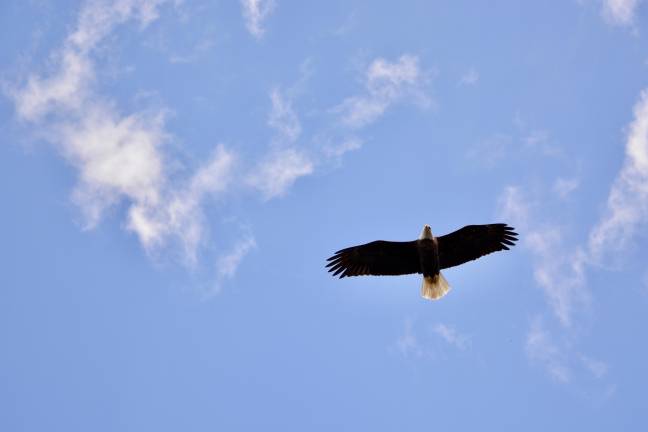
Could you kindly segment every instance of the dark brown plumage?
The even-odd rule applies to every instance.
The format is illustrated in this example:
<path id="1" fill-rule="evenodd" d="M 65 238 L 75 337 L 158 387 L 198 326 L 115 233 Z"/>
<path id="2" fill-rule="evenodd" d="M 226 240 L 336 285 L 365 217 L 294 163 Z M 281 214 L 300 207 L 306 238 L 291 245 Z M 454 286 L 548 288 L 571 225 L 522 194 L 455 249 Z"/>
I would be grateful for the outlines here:
<path id="1" fill-rule="evenodd" d="M 494 224 L 466 226 L 452 233 L 435 238 L 422 238 L 409 242 L 376 241 L 339 250 L 327 260 L 328 271 L 341 278 L 352 276 L 369 275 L 400 275 L 418 273 L 433 275 L 438 274 L 440 270 L 459 265 L 497 251 L 507 250 L 517 242 L 517 236 L 512 227 L 502 223 Z M 438 259 L 427 259 L 429 254 Z"/>

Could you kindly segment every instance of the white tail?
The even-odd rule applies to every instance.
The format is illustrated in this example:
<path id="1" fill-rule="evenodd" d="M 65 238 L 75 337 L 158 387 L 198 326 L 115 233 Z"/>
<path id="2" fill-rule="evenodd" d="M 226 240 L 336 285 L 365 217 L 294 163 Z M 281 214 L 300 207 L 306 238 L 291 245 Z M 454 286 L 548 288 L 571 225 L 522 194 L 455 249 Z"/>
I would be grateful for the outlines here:
<path id="1" fill-rule="evenodd" d="M 441 298 L 447 294 L 450 289 L 450 287 L 447 281 L 441 273 L 434 276 L 424 276 L 422 283 L 421 289 L 421 293 L 422 297 L 432 300 L 437 300 Z"/>

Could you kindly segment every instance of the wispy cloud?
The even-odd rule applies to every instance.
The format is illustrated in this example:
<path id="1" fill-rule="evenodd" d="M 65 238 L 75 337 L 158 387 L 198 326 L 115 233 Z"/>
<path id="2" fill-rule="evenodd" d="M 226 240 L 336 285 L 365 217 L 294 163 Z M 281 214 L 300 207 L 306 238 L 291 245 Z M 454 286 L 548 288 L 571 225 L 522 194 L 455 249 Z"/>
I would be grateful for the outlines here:
<path id="1" fill-rule="evenodd" d="M 420 343 L 413 330 L 413 322 L 410 318 L 405 321 L 404 333 L 397 339 L 397 346 L 401 354 L 405 357 L 421 357 L 424 352 L 422 347 Z"/>
<path id="2" fill-rule="evenodd" d="M 598 360 L 592 358 L 581 354 L 581 360 L 583 364 L 584 364 L 586 368 L 594 377 L 598 379 L 603 378 L 607 374 L 608 370 L 608 366 L 605 362 Z"/>
<path id="3" fill-rule="evenodd" d="M 432 327 L 433 332 L 437 334 L 449 344 L 461 350 L 465 350 L 469 345 L 470 341 L 469 337 L 461 334 L 452 326 L 441 323 L 439 323 Z"/>
<path id="4" fill-rule="evenodd" d="M 541 365 L 554 380 L 563 383 L 569 382 L 572 374 L 570 368 L 568 367 L 564 352 L 556 345 L 551 336 L 545 329 L 541 318 L 537 317 L 532 321 L 530 329 L 527 335 L 525 348 L 528 358 L 534 363 Z"/>
<path id="5" fill-rule="evenodd" d="M 76 27 L 68 36 L 61 49 L 53 53 L 52 60 L 54 71 L 50 76 L 44 78 L 37 75 L 31 75 L 23 87 L 11 90 L 19 117 L 24 120 L 35 121 L 55 110 L 78 110 L 91 95 L 89 87 L 95 79 L 95 70 L 90 54 L 105 37 L 118 25 L 130 20 L 137 20 L 143 29 L 158 17 L 158 8 L 168 0 L 119 0 L 114 2 L 95 1 L 86 3 L 80 11 Z"/>
<path id="6" fill-rule="evenodd" d="M 356 137 L 352 136 L 345 139 L 338 143 L 327 143 L 323 148 L 323 152 L 326 157 L 331 158 L 339 158 L 348 152 L 357 150 L 361 148 L 363 144 L 362 140 Z"/>
<path id="7" fill-rule="evenodd" d="M 47 76 L 31 75 L 25 84 L 10 89 L 19 119 L 38 127 L 78 171 L 78 183 L 73 193 L 73 200 L 82 211 L 88 230 L 96 226 L 107 209 L 120 202 L 128 203 L 126 227 L 136 234 L 144 248 L 150 252 L 174 238 L 181 243 L 186 263 L 195 264 L 197 251 L 203 239 L 204 227 L 201 209 L 204 199 L 223 192 L 231 179 L 231 172 L 235 156 L 222 145 L 217 146 L 209 161 L 186 179 L 171 179 L 167 167 L 169 158 L 164 149 L 171 137 L 165 128 L 165 109 L 154 108 L 125 115 L 120 112 L 115 103 L 95 91 L 96 71 L 94 53 L 115 27 L 130 21 L 136 21 L 143 28 L 156 20 L 164 0 L 119 0 L 115 2 L 91 1 L 82 6 L 76 25 L 63 44 L 52 56 L 53 71 Z"/>
<path id="8" fill-rule="evenodd" d="M 406 54 L 400 57 L 397 62 L 390 62 L 381 57 L 376 59 L 368 66 L 364 79 L 365 91 L 363 95 L 349 97 L 333 110 L 339 113 L 341 122 L 351 128 L 358 128 L 366 126 L 382 116 L 391 105 L 407 97 L 422 106 L 429 106 L 431 102 L 424 89 L 429 77 L 420 69 L 418 57 Z"/>
<path id="9" fill-rule="evenodd" d="M 473 68 L 472 68 L 462 75 L 459 81 L 459 85 L 464 86 L 473 86 L 477 84 L 480 78 L 480 76 L 478 72 Z"/>
<path id="10" fill-rule="evenodd" d="M 525 351 L 528 358 L 531 363 L 541 366 L 552 379 L 559 383 L 565 384 L 575 382 L 580 376 L 581 380 L 587 377 L 580 372 L 585 370 L 591 379 L 602 380 L 608 373 L 609 367 L 607 363 L 593 358 L 578 351 L 573 342 L 572 338 L 561 336 L 557 337 L 549 331 L 542 317 L 538 315 L 531 320 L 525 343 Z"/>
<path id="11" fill-rule="evenodd" d="M 283 196 L 299 177 L 312 174 L 315 168 L 315 164 L 312 158 L 306 151 L 296 148 L 294 144 L 299 139 L 302 130 L 299 119 L 292 106 L 292 98 L 281 92 L 276 86 L 270 93 L 270 97 L 272 106 L 267 121 L 268 125 L 277 132 L 268 154 L 257 163 L 247 178 L 247 184 L 260 191 L 264 198 L 268 200 L 277 197 Z"/>
<path id="12" fill-rule="evenodd" d="M 537 283 L 544 291 L 548 301 L 559 320 L 565 326 L 571 326 L 573 322 L 573 316 L 576 308 L 588 306 L 590 302 L 590 293 L 586 286 L 585 267 L 586 257 L 583 251 L 578 248 L 572 251 L 563 242 L 563 231 L 557 227 L 528 232 L 526 242 L 536 257 L 536 262 L 534 270 L 534 276 Z"/>
<path id="13" fill-rule="evenodd" d="M 270 94 L 272 104 L 272 108 L 268 120 L 268 125 L 273 128 L 278 132 L 280 140 L 291 143 L 297 140 L 301 133 L 301 124 L 295 112 L 292 107 L 292 100 L 283 95 L 279 88 L 274 88 Z"/>
<path id="14" fill-rule="evenodd" d="M 214 47 L 216 43 L 213 39 L 209 38 L 204 38 L 198 42 L 188 51 L 186 51 L 181 54 L 174 53 L 169 56 L 169 62 L 176 64 L 182 64 L 191 63 L 197 60 L 204 55 Z"/>
<path id="15" fill-rule="evenodd" d="M 491 169 L 504 159 L 508 155 L 512 152 L 513 144 L 513 137 L 507 134 L 496 134 L 479 142 L 468 150 L 467 155 L 470 158 Z"/>
<path id="16" fill-rule="evenodd" d="M 18 116 L 23 120 L 32 121 L 37 121 L 44 115 L 56 109 L 65 110 L 78 110 L 87 97 L 87 88 L 94 79 L 94 72 L 92 63 L 86 56 L 76 50 L 68 43 L 63 51 L 55 54 L 55 62 L 59 65 L 59 69 L 51 76 L 47 78 L 43 78 L 33 75 L 29 77 L 25 86 L 20 89 L 11 89 L 10 92 L 15 102 Z"/>
<path id="17" fill-rule="evenodd" d="M 590 304 L 590 293 L 586 286 L 586 266 L 602 263 L 604 258 L 613 258 L 623 252 L 648 224 L 648 90 L 643 90 L 634 108 L 634 118 L 628 127 L 624 163 L 611 188 L 607 201 L 605 213 L 598 223 L 590 229 L 588 241 L 585 245 L 568 248 L 564 242 L 565 232 L 559 223 L 543 224 L 532 219 L 530 209 L 533 205 L 518 187 L 507 187 L 500 198 L 500 214 L 526 230 L 524 243 L 534 254 L 534 274 L 536 281 L 543 289 L 554 312 L 564 326 L 571 326 L 572 316 L 577 307 Z M 555 192 L 564 197 L 578 187 L 578 181 L 559 179 L 553 186 Z"/>
<path id="18" fill-rule="evenodd" d="M 580 186 L 580 180 L 577 178 L 564 178 L 560 177 L 554 182 L 553 187 L 554 192 L 562 199 L 566 199 L 570 195 Z"/>
<path id="19" fill-rule="evenodd" d="M 247 29 L 255 38 L 259 39 L 264 35 L 265 31 L 263 27 L 263 22 L 271 13 L 275 7 L 275 0 L 241 0 L 242 10 L 245 23 Z"/>
<path id="20" fill-rule="evenodd" d="M 585 267 L 587 260 L 585 252 L 580 248 L 570 248 L 563 242 L 564 234 L 562 228 L 555 224 L 542 225 L 531 217 L 534 206 L 524 194 L 520 188 L 511 186 L 506 188 L 499 201 L 499 214 L 522 231 L 523 244 L 532 252 L 534 260 L 534 278 L 536 282 L 543 290 L 549 304 L 562 325 L 568 327 L 572 325 L 574 311 L 579 307 L 586 307 L 590 302 L 590 295 L 586 285 Z"/>
<path id="21" fill-rule="evenodd" d="M 464 351 L 469 350 L 471 343 L 471 339 L 469 336 L 462 334 L 452 325 L 443 323 L 437 323 L 432 325 L 420 322 L 416 323 L 415 319 L 407 318 L 404 322 L 404 329 L 402 334 L 398 338 L 396 342 L 396 346 L 403 357 L 410 358 L 442 358 L 441 353 L 446 351 L 443 346 L 450 346 L 453 350 Z"/>
<path id="22" fill-rule="evenodd" d="M 211 294 L 216 293 L 219 291 L 224 280 L 233 278 L 236 273 L 243 258 L 251 251 L 257 247 L 255 239 L 250 232 L 246 232 L 244 236 L 238 240 L 228 252 L 219 256 L 217 260 L 217 277 L 216 286 Z"/>
<path id="23" fill-rule="evenodd" d="M 300 117 L 294 107 L 295 97 L 305 91 L 307 81 L 312 73 L 312 65 L 310 60 L 304 61 L 300 68 L 300 78 L 295 84 L 284 90 L 277 86 L 273 87 L 269 93 L 271 108 L 269 112 L 267 123 L 276 133 L 272 139 L 268 153 L 256 164 L 247 178 L 247 184 L 260 191 L 266 200 L 284 195 L 298 178 L 312 174 L 319 165 L 327 163 L 339 163 L 344 154 L 362 147 L 363 139 L 357 136 L 355 130 L 374 122 L 394 103 L 406 98 L 410 99 L 424 107 L 430 105 L 430 100 L 423 90 L 428 81 L 428 75 L 419 69 L 419 61 L 417 57 L 405 54 L 401 56 L 397 62 L 392 63 L 382 58 L 374 59 L 367 69 L 364 78 L 366 94 L 347 98 L 330 111 L 340 116 L 334 124 L 325 126 L 309 134 L 304 132 L 300 121 Z M 349 127 L 340 129 L 340 122 Z"/>
<path id="24" fill-rule="evenodd" d="M 214 198 L 225 192 L 232 180 L 232 172 L 235 160 L 234 154 L 226 149 L 223 145 L 218 145 L 209 161 L 197 170 L 183 186 L 177 185 L 165 191 L 163 198 L 157 205 L 146 202 L 137 202 L 130 207 L 128 227 L 136 233 L 148 251 L 164 245 L 168 238 L 173 237 L 177 238 L 183 247 L 184 256 L 189 264 L 195 264 L 197 257 L 197 251 L 205 239 L 202 207 L 205 199 L 210 197 Z"/>
<path id="25" fill-rule="evenodd" d="M 530 128 L 520 117 L 518 113 L 514 119 L 514 124 L 517 130 L 515 133 L 496 133 L 479 141 L 468 149 L 467 157 L 488 168 L 493 168 L 504 161 L 508 161 L 513 159 L 518 160 L 523 157 L 531 157 L 535 158 L 539 155 L 550 158 L 559 158 L 564 156 L 562 148 L 554 143 L 546 130 Z"/>
<path id="26" fill-rule="evenodd" d="M 312 174 L 314 170 L 314 163 L 306 153 L 293 148 L 274 150 L 263 160 L 257 165 L 254 171 L 248 178 L 248 183 L 260 191 L 266 200 L 284 195 L 293 183 L 300 177 L 307 175 Z"/>
<path id="27" fill-rule="evenodd" d="M 608 373 L 608 364 L 583 354 L 576 348 L 577 338 L 575 323 L 577 314 L 588 310 L 591 303 L 591 293 L 587 285 L 587 271 L 590 266 L 598 263 L 601 256 L 618 255 L 638 233 L 648 220 L 648 113 L 648 93 L 643 91 L 634 111 L 634 119 L 628 129 L 628 140 L 626 146 L 626 160 L 611 190 L 605 216 L 589 230 L 589 240 L 583 244 L 568 245 L 568 233 L 563 221 L 539 220 L 541 206 L 519 187 L 506 187 L 500 199 L 500 215 L 507 218 L 522 231 L 523 245 L 533 254 L 534 280 L 542 288 L 550 308 L 560 324 L 560 333 L 548 331 L 540 316 L 533 320 L 527 337 L 526 352 L 531 361 L 542 365 L 554 380 L 564 383 L 573 381 L 579 369 L 585 369 L 592 378 L 600 379 Z M 578 179 L 560 179 L 553 184 L 553 191 L 562 199 L 578 187 Z M 544 199 L 541 205 L 548 205 Z"/>
<path id="28" fill-rule="evenodd" d="M 502 218 L 508 219 L 520 229 L 528 230 L 528 223 L 531 209 L 531 205 L 528 200 L 523 194 L 520 188 L 516 186 L 507 186 L 501 195 L 498 204 L 499 208 L 498 212 Z"/>
<path id="29" fill-rule="evenodd" d="M 599 261 L 603 258 L 612 256 L 625 249 L 632 240 L 638 233 L 640 229 L 645 227 L 648 221 L 648 90 L 643 90 L 634 109 L 634 119 L 628 128 L 624 163 L 608 195 L 607 208 L 604 216 L 591 232 L 589 240 L 589 246 L 592 257 L 595 261 Z"/>
<path id="30" fill-rule="evenodd" d="M 541 129 L 534 129 L 529 131 L 522 139 L 525 148 L 536 152 L 546 156 L 562 156 L 562 148 L 552 144 L 550 135 L 548 131 Z"/>
<path id="31" fill-rule="evenodd" d="M 642 0 L 603 0 L 602 12 L 605 18 L 610 22 L 617 25 L 628 26 L 632 25 L 634 23 L 637 10 L 641 1 Z"/>

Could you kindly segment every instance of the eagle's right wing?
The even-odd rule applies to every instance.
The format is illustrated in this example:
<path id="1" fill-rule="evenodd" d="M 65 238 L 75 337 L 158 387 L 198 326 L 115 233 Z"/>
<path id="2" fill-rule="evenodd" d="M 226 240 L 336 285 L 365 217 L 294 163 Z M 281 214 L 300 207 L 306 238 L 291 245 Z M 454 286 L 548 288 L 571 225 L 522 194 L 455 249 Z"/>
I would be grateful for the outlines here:
<path id="1" fill-rule="evenodd" d="M 331 257 L 326 260 L 330 262 L 326 266 L 333 276 L 340 274 L 340 278 L 351 276 L 368 275 L 401 275 L 421 272 L 418 251 L 416 241 L 404 242 L 396 242 L 379 240 L 362 245 L 346 248 L 337 252 Z"/>
<path id="2" fill-rule="evenodd" d="M 466 226 L 452 233 L 437 238 L 440 268 L 443 269 L 459 265 L 497 251 L 503 250 L 507 250 L 516 243 L 518 235 L 511 226 L 501 223 L 496 224 L 478 225 L 472 225 Z"/>

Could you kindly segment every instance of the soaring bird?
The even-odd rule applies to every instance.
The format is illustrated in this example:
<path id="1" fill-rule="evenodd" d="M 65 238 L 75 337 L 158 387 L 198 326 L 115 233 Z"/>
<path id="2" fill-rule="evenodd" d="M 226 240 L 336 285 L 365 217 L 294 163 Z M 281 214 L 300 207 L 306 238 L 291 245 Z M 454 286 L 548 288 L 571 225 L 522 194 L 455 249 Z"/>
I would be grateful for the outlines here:
<path id="1" fill-rule="evenodd" d="M 449 234 L 438 237 L 433 236 L 430 226 L 426 224 L 417 240 L 402 242 L 386 241 L 380 240 L 357 246 L 349 247 L 338 251 L 327 260 L 328 271 L 341 278 L 352 276 L 371 275 L 385 275 L 424 274 L 420 293 L 424 298 L 435 300 L 444 296 L 451 289 L 440 270 L 460 265 L 496 251 L 507 250 L 516 243 L 518 235 L 513 228 L 503 223 L 482 225 L 469 225 Z"/>

